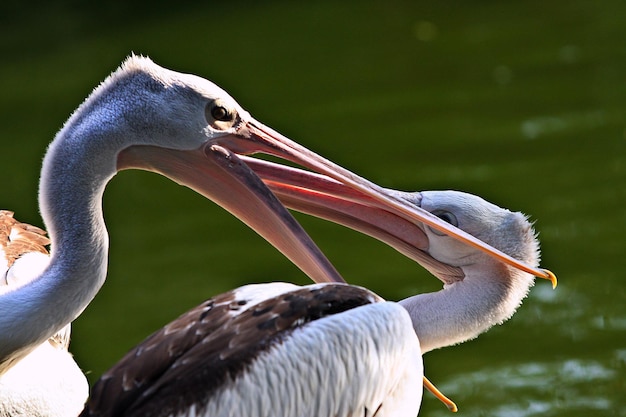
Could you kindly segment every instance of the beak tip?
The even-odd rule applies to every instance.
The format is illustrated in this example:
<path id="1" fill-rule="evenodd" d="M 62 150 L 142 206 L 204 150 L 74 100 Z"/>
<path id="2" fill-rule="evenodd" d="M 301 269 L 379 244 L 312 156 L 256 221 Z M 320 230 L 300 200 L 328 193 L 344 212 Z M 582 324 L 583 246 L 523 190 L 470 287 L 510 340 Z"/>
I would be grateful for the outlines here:
<path id="1" fill-rule="evenodd" d="M 542 269 L 546 276 L 543 278 L 550 280 L 552 284 L 553 289 L 555 289 L 557 286 L 557 278 L 555 274 L 549 270 L 545 269 Z"/>

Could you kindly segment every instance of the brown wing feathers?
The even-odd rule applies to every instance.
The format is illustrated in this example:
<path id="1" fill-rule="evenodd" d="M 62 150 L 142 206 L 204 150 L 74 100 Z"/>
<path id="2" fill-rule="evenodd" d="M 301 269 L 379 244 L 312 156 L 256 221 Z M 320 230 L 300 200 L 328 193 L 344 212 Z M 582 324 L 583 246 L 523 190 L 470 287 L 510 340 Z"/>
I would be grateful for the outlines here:
<path id="1" fill-rule="evenodd" d="M 13 212 L 5 210 L 0 210 L 0 246 L 3 250 L 9 267 L 23 254 L 31 252 L 40 252 L 45 254 L 49 253 L 45 247 L 51 243 L 46 236 L 46 232 L 40 228 L 19 222 L 13 218 Z"/>
<path id="2" fill-rule="evenodd" d="M 258 355 L 284 340 L 295 329 L 315 320 L 379 300 L 374 294 L 361 288 L 337 284 L 304 287 L 263 301 L 253 306 L 247 306 L 245 300 L 237 299 L 235 290 L 213 298 L 185 314 L 148 338 L 129 353 L 95 385 L 88 405 L 83 415 L 100 416 L 150 416 L 167 415 L 178 409 L 183 409 L 194 403 L 202 404 L 218 389 L 236 378 L 248 369 Z"/>

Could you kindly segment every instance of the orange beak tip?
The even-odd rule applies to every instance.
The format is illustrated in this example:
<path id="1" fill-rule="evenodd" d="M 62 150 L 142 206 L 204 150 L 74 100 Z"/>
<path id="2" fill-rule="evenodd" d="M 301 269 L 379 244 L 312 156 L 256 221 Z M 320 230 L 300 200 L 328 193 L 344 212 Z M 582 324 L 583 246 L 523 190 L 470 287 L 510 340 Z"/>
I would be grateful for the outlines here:
<path id="1" fill-rule="evenodd" d="M 544 271 L 546 275 L 546 277 L 545 278 L 551 281 L 553 289 L 555 289 L 557 286 L 557 278 L 555 274 L 549 270 L 545 269 L 542 269 L 542 271 Z"/>

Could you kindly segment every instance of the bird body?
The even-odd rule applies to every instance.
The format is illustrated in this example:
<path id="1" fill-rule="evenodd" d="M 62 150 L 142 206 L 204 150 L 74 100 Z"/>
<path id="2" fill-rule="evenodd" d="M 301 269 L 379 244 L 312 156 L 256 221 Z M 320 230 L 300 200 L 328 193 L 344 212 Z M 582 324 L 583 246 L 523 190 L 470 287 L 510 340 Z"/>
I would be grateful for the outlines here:
<path id="1" fill-rule="evenodd" d="M 132 350 L 97 382 L 83 416 L 246 416 L 255 417 L 286 416 L 415 416 L 419 410 L 422 386 L 422 365 L 419 344 L 406 311 L 396 303 L 385 302 L 378 296 L 362 288 L 340 284 L 320 284 L 302 287 L 279 283 L 246 286 L 212 298 L 158 331 Z"/>

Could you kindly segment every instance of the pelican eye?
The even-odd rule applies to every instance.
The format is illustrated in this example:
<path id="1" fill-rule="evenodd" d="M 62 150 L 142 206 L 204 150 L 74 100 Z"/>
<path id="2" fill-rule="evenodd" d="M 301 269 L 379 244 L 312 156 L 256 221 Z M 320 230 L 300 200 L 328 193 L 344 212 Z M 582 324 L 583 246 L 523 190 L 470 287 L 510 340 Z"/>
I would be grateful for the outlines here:
<path id="1" fill-rule="evenodd" d="M 458 227 L 458 221 L 456 216 L 452 213 L 448 211 L 442 210 L 435 210 L 431 213 L 436 216 L 445 222 L 450 224 L 453 226 Z M 433 233 L 438 234 L 436 235 L 442 236 L 446 234 L 434 228 L 429 227 Z"/>
<path id="2" fill-rule="evenodd" d="M 216 121 L 226 122 L 230 122 L 234 120 L 234 113 L 226 107 L 222 105 L 215 103 L 208 103 L 206 110 L 207 119 L 212 119 Z"/>

